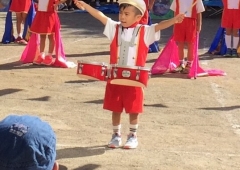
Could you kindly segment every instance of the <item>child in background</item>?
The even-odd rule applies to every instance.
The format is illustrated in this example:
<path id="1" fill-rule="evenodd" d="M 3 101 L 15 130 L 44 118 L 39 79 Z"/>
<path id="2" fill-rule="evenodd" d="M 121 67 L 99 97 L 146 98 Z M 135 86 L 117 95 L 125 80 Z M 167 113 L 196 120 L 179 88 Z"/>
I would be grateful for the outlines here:
<path id="1" fill-rule="evenodd" d="M 174 27 L 174 38 L 177 43 L 178 47 L 180 64 L 173 72 L 178 72 L 186 74 L 188 74 L 192 65 L 192 63 L 194 59 L 194 45 L 196 38 L 196 34 L 201 31 L 202 19 L 202 12 L 205 10 L 204 7 L 202 0 L 173 0 L 170 9 L 174 11 L 174 15 L 178 15 L 180 13 L 185 13 L 185 17 L 182 23 L 175 24 Z M 187 62 L 185 62 L 184 57 L 184 49 L 185 43 L 187 46 Z M 197 1 L 196 5 L 192 5 Z"/>
<path id="2" fill-rule="evenodd" d="M 227 48 L 227 51 L 225 55 L 223 56 L 230 57 L 236 57 L 238 56 L 237 51 L 237 49 L 239 41 L 239 37 L 240 21 L 240 0 L 222 0 L 224 8 L 223 9 L 221 25 L 226 31 L 225 40 Z M 231 42 L 233 42 L 233 46 L 232 44 Z"/>
<path id="3" fill-rule="evenodd" d="M 30 8 L 31 2 L 31 0 L 12 0 L 9 10 L 9 11 L 17 13 L 16 14 L 16 24 L 17 34 L 17 38 L 15 39 L 15 43 L 23 44 L 26 45 L 27 43 L 27 42 L 22 36 L 22 23 L 24 26 L 28 12 Z"/>
<path id="4" fill-rule="evenodd" d="M 148 24 L 149 16 L 149 12 L 152 8 L 155 1 L 156 0 L 144 0 L 144 1 L 146 5 L 146 9 L 147 9 L 144 14 L 141 20 L 140 20 L 139 24 Z"/>
<path id="5" fill-rule="evenodd" d="M 38 0 L 38 9 L 32 24 L 30 28 L 30 31 L 37 34 L 40 34 L 40 55 L 36 58 L 34 59 L 33 63 L 39 65 L 43 64 L 44 65 L 50 65 L 53 63 L 53 59 L 52 55 L 54 50 L 55 44 L 55 39 L 54 37 L 56 20 L 58 20 L 59 19 L 57 15 L 57 9 L 58 5 L 63 2 L 56 0 Z M 46 40 L 47 36 L 49 41 L 49 46 L 47 55 L 45 55 L 45 51 L 44 53 Z"/>
<path id="6" fill-rule="evenodd" d="M 122 66 L 139 66 L 144 67 L 145 65 L 148 52 L 148 46 L 155 41 L 160 39 L 160 30 L 167 28 L 174 24 L 183 20 L 185 14 L 180 14 L 173 18 L 150 26 L 146 25 L 140 25 L 139 22 L 146 10 L 146 3 L 142 0 L 119 0 L 119 22 L 114 21 L 106 16 L 101 12 L 93 8 L 84 2 L 83 1 L 73 0 L 78 8 L 84 9 L 90 13 L 94 17 L 100 21 L 105 25 L 104 33 L 111 42 L 110 49 L 110 64 L 116 64 Z M 143 89 L 140 87 L 135 87 L 111 84 L 108 82 L 106 86 L 104 102 L 103 108 L 112 111 L 112 124 L 113 132 L 111 140 L 107 146 L 111 148 L 116 148 L 122 146 L 121 131 L 121 114 L 124 108 L 125 112 L 129 114 L 129 134 L 126 142 L 123 148 L 125 149 L 136 148 L 138 145 L 137 132 L 139 121 L 139 114 L 143 112 Z"/>

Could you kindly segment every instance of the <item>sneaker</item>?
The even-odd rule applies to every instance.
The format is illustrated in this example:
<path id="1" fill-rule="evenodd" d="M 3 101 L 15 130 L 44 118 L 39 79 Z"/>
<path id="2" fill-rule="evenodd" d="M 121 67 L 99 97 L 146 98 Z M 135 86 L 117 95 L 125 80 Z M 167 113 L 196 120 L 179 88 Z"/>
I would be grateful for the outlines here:
<path id="1" fill-rule="evenodd" d="M 184 63 L 182 63 L 171 72 L 173 73 L 178 73 L 184 70 L 185 66 Z"/>
<path id="2" fill-rule="evenodd" d="M 44 58 L 40 55 L 39 55 L 36 60 L 33 61 L 33 64 L 40 65 L 41 65 L 44 60 Z"/>
<path id="3" fill-rule="evenodd" d="M 72 7 L 68 7 L 68 11 L 73 11 L 76 10 Z"/>
<path id="4" fill-rule="evenodd" d="M 138 144 L 137 136 L 133 134 L 129 134 L 128 137 L 127 141 L 123 147 L 125 149 L 133 149 L 137 148 Z"/>
<path id="5" fill-rule="evenodd" d="M 68 7 L 66 6 L 65 6 L 60 10 L 64 11 L 68 11 Z"/>
<path id="6" fill-rule="evenodd" d="M 183 74 L 189 74 L 191 68 L 191 64 L 187 64 L 185 68 L 180 72 Z"/>
<path id="7" fill-rule="evenodd" d="M 17 43 L 22 39 L 20 36 L 16 38 L 14 42 Z"/>
<path id="8" fill-rule="evenodd" d="M 232 49 L 232 57 L 238 57 L 237 49 Z"/>
<path id="9" fill-rule="evenodd" d="M 231 57 L 232 55 L 232 50 L 229 48 L 227 48 L 227 50 L 226 54 L 222 55 L 225 57 Z"/>
<path id="10" fill-rule="evenodd" d="M 29 43 L 24 39 L 21 39 L 19 42 L 19 44 L 26 45 Z"/>
<path id="11" fill-rule="evenodd" d="M 14 42 L 19 44 L 26 45 L 27 45 L 27 41 L 23 39 L 23 38 L 19 36 L 18 38 L 17 36 L 17 40 L 16 38 Z"/>
<path id="12" fill-rule="evenodd" d="M 43 66 L 44 65 L 50 66 L 53 62 L 53 60 L 52 56 L 47 55 L 43 61 L 42 62 Z"/>
<path id="13" fill-rule="evenodd" d="M 108 147 L 111 148 L 119 148 L 122 144 L 121 135 L 120 135 L 117 133 L 116 133 L 112 135 L 112 139 L 111 140 L 108 144 Z"/>

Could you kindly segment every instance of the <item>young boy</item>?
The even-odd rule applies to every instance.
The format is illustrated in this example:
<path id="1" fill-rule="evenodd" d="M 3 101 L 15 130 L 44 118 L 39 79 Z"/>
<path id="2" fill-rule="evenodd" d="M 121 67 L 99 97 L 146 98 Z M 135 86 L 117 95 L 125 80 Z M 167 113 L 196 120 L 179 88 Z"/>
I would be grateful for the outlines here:
<path id="1" fill-rule="evenodd" d="M 146 25 L 140 25 L 138 24 L 146 10 L 146 3 L 142 0 L 119 0 L 120 9 L 119 16 L 119 22 L 114 21 L 109 18 L 99 11 L 93 8 L 82 1 L 74 0 L 77 7 L 86 10 L 94 17 L 103 23 L 105 26 L 104 34 L 111 40 L 110 51 L 110 64 L 117 64 L 123 66 L 144 66 L 145 64 L 148 51 L 148 46 L 160 38 L 160 30 L 167 28 L 174 24 L 183 20 L 184 15 L 180 14 L 173 18 L 150 26 Z M 143 110 L 143 89 L 139 87 L 134 87 L 118 85 L 107 83 L 106 88 L 103 108 L 112 111 L 112 119 L 113 133 L 112 138 L 108 145 L 111 148 L 116 148 L 122 146 L 121 133 L 121 114 L 124 108 L 127 114 L 129 114 L 130 130 L 127 141 L 123 148 L 127 149 L 132 148 L 136 148 L 138 145 L 137 134 L 136 136 L 139 120 L 139 115 Z M 120 57 L 118 52 L 122 55 Z"/>
<path id="2" fill-rule="evenodd" d="M 227 51 L 225 55 L 223 56 L 230 57 L 236 57 L 238 56 L 237 51 L 237 49 L 239 41 L 239 37 L 240 21 L 240 0 L 222 0 L 223 2 L 224 7 L 223 9 L 221 25 L 226 31 L 225 40 L 227 48 Z M 231 42 L 233 41 L 233 45 L 230 44 L 232 44 Z"/>
<path id="3" fill-rule="evenodd" d="M 180 64 L 173 72 L 180 72 L 186 74 L 188 74 L 192 64 L 194 57 L 194 52 L 193 50 L 197 32 L 200 32 L 202 23 L 202 15 L 201 13 L 205 10 L 203 5 L 202 0 L 173 0 L 170 9 L 174 11 L 175 15 L 177 15 L 180 13 L 185 13 L 185 17 L 182 23 L 175 24 L 174 27 L 174 38 L 177 43 L 178 47 Z M 185 64 L 184 57 L 184 49 L 185 43 L 187 46 L 187 61 Z M 193 4 L 197 1 L 196 5 Z"/>

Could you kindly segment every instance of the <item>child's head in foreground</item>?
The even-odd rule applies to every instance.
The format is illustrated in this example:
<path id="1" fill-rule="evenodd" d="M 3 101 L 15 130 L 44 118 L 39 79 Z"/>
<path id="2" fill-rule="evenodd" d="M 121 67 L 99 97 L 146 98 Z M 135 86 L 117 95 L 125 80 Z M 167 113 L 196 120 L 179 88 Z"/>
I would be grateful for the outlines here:
<path id="1" fill-rule="evenodd" d="M 123 27 L 129 27 L 136 23 L 138 23 L 140 21 L 146 10 L 146 5 L 144 1 L 142 0 L 119 0 L 119 20 L 121 23 Z"/>

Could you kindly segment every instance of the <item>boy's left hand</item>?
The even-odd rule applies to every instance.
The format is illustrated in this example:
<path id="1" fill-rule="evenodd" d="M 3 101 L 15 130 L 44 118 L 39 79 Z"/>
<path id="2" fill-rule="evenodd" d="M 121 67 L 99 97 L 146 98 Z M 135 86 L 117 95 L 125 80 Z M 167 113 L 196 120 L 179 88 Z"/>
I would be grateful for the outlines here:
<path id="1" fill-rule="evenodd" d="M 181 23 L 185 17 L 185 14 L 178 14 L 178 15 L 174 17 L 175 21 L 175 23 Z"/>
<path id="2" fill-rule="evenodd" d="M 197 32 L 200 32 L 201 30 L 201 25 L 197 25 Z"/>

